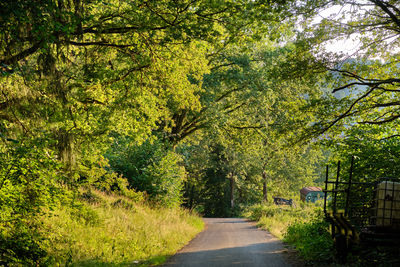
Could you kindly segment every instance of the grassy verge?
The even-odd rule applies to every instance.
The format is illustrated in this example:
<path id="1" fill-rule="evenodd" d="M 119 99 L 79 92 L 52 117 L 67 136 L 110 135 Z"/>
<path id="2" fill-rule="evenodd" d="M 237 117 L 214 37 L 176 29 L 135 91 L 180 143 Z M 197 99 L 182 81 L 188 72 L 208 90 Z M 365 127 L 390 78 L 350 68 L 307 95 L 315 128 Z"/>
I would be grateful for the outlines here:
<path id="1" fill-rule="evenodd" d="M 43 227 L 44 235 L 48 237 L 46 245 L 49 255 L 47 264 L 52 265 L 85 266 L 130 266 L 135 265 L 144 266 L 163 263 L 168 256 L 173 254 L 203 229 L 203 223 L 200 218 L 181 209 L 152 208 L 146 205 L 136 203 L 125 197 L 107 194 L 97 191 L 90 191 L 85 200 L 73 207 L 55 209 L 50 216 L 43 217 Z"/>
<path id="2" fill-rule="evenodd" d="M 297 250 L 302 258 L 311 265 L 320 266 L 369 266 L 373 265 L 382 266 L 399 266 L 400 261 L 398 256 L 400 251 L 399 247 L 388 244 L 374 245 L 374 246 L 363 244 L 353 245 L 348 254 L 346 260 L 346 265 L 342 265 L 334 256 L 333 241 L 328 230 L 329 224 L 323 220 L 322 208 L 314 205 L 309 205 L 301 203 L 299 207 L 276 206 L 272 204 L 256 205 L 248 207 L 244 215 L 249 218 L 258 222 L 259 226 L 267 230 Z"/>
<path id="3" fill-rule="evenodd" d="M 297 207 L 279 206 L 272 204 L 258 204 L 247 208 L 244 214 L 247 217 L 258 222 L 258 226 L 269 231 L 275 236 L 287 243 L 293 246 L 306 261 L 313 262 L 328 261 L 333 259 L 332 240 L 328 231 L 328 225 L 322 219 L 322 209 L 313 205 L 309 205 L 302 203 Z"/>

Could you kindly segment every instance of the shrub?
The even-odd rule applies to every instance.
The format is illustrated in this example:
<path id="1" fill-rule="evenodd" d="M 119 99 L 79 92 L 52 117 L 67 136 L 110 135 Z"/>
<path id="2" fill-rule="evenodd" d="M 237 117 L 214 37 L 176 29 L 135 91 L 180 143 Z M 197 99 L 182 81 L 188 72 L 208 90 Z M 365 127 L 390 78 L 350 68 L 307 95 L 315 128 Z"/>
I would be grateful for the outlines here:
<path id="1" fill-rule="evenodd" d="M 78 202 L 74 202 L 71 206 L 71 217 L 77 221 L 85 225 L 94 226 L 99 225 L 101 222 L 100 218 L 98 214 L 92 207 L 87 204 Z"/>
<path id="2" fill-rule="evenodd" d="M 284 236 L 284 241 L 295 246 L 298 251 L 303 258 L 309 261 L 322 261 L 320 260 L 328 261 L 333 259 L 333 242 L 329 232 L 328 231 L 329 223 L 319 220 L 312 220 L 314 221 L 303 223 L 295 223 L 289 226 L 285 235 Z"/>
<path id="3" fill-rule="evenodd" d="M 135 209 L 133 204 L 121 198 L 119 199 L 118 199 L 111 204 L 114 207 L 122 208 L 128 210 L 133 211 Z"/>
<path id="4" fill-rule="evenodd" d="M 122 195 L 123 196 L 127 197 L 135 202 L 144 202 L 146 195 L 144 192 L 140 192 L 136 191 L 132 188 L 129 188 L 129 184 L 127 180 L 121 174 L 115 181 L 115 182 L 112 188 L 112 192 L 116 192 Z"/>
<path id="5" fill-rule="evenodd" d="M 264 204 L 256 204 L 248 207 L 244 213 L 246 217 L 249 217 L 250 219 L 258 221 L 263 217 L 271 218 L 274 217 L 288 215 L 291 219 L 291 221 L 297 220 L 302 221 L 308 221 L 312 219 L 320 217 L 322 213 L 322 208 L 311 205 L 303 204 L 298 207 L 294 207 L 284 205 Z"/>
<path id="6" fill-rule="evenodd" d="M 299 207 L 280 206 L 269 204 L 258 204 L 248 207 L 245 212 L 245 216 L 257 221 L 260 226 L 266 229 L 279 238 L 292 245 L 294 245 L 304 259 L 310 261 L 315 261 L 328 260 L 332 259 L 334 254 L 332 249 L 333 243 L 332 239 L 328 231 L 328 224 L 322 220 L 323 216 L 322 208 L 312 204 L 300 203 Z"/>
<path id="7" fill-rule="evenodd" d="M 160 205 L 168 207 L 176 207 L 181 203 L 182 197 L 183 180 L 185 179 L 186 175 L 185 169 L 181 164 L 182 159 L 179 155 L 175 153 L 165 144 L 159 141 L 152 142 L 148 141 L 139 146 L 132 145 L 128 138 L 118 137 L 116 142 L 107 154 L 111 168 L 116 172 L 125 177 L 129 183 L 129 189 L 133 189 L 136 191 L 146 192 L 150 200 Z"/>
<path id="8" fill-rule="evenodd" d="M 282 212 L 282 208 L 278 206 L 273 205 L 269 205 L 257 204 L 258 205 L 251 206 L 250 209 L 250 218 L 253 220 L 259 220 L 263 217 L 272 217 L 278 213 L 280 213 Z"/>
<path id="9" fill-rule="evenodd" d="M 48 144 L 46 139 L 37 138 L 33 139 L 28 139 L 17 142 L 9 143 L 5 146 L 1 147 L 2 153 L 0 153 L 0 263 L 5 264 L 16 262 L 23 265 L 33 265 L 46 255 L 45 251 L 40 247 L 43 239 L 38 230 L 40 225 L 37 220 L 39 215 L 46 209 L 51 209 L 58 200 L 61 190 L 56 181 L 60 177 L 61 169 L 51 152 L 45 148 Z"/>
<path id="10" fill-rule="evenodd" d="M 171 151 L 168 151 L 162 155 L 157 155 L 158 161 L 152 164 L 146 168 L 145 173 L 148 179 L 152 181 L 152 190 L 151 195 L 155 201 L 166 207 L 176 207 L 181 204 L 182 198 L 183 181 L 186 175 L 185 168 L 179 165 L 181 158 L 179 155 Z"/>
<path id="11" fill-rule="evenodd" d="M 3 231 L 0 235 L 0 266 L 8 266 L 9 263 L 15 263 L 28 266 L 34 266 L 38 264 L 46 256 L 47 252 L 42 248 L 41 243 L 43 238 L 37 231 L 37 225 L 24 226 L 19 224 L 6 232 Z"/>
<path id="12" fill-rule="evenodd" d="M 93 193 L 91 189 L 89 187 L 89 189 L 83 192 L 79 195 L 79 199 L 88 203 L 93 204 L 99 204 L 103 202 L 103 201 L 100 197 Z"/>

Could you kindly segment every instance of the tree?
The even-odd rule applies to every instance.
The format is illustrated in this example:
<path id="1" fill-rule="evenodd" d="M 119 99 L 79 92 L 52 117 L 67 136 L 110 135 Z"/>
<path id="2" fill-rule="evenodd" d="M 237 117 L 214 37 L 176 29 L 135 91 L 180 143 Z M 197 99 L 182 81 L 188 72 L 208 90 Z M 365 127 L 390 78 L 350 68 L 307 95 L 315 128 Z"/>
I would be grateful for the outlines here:
<path id="1" fill-rule="evenodd" d="M 111 0 L 99 2 L 87 1 L 43 1 L 39 4 L 24 0 L 2 3 L 0 7 L 2 21 L 0 61 L 3 76 L 1 80 L 0 115 L 9 134 L 35 135 L 35 130 L 51 132 L 55 140 L 58 157 L 70 172 L 79 167 L 80 155 L 96 140 L 98 145 L 106 142 L 109 133 L 113 131 L 136 136 L 138 142 L 143 141 L 156 127 L 165 128 L 171 138 L 183 138 L 198 128 L 191 123 L 182 128 L 182 117 L 193 111 L 197 112 L 201 107 L 198 102 L 198 92 L 201 87 L 197 82 L 206 70 L 207 61 L 226 47 L 254 38 L 279 22 L 289 1 L 282 1 L 278 4 L 253 1 L 118 1 Z M 104 148 L 94 153 L 100 155 Z"/>
<path id="2" fill-rule="evenodd" d="M 336 165 L 339 160 L 341 161 L 341 168 L 343 172 L 348 173 L 350 169 L 351 158 L 354 157 L 353 177 L 355 181 L 374 182 L 379 178 L 387 177 L 389 178 L 398 177 L 400 171 L 398 167 L 399 139 L 391 137 L 391 133 L 396 130 L 389 122 L 384 125 L 367 125 L 363 124 L 354 126 L 343 132 L 340 138 L 325 140 L 326 145 L 332 152 L 332 156 L 330 161 L 331 165 Z M 348 179 L 348 175 L 342 175 L 342 179 Z"/>
<path id="3" fill-rule="evenodd" d="M 352 125 L 356 124 L 379 125 L 396 121 L 400 116 L 398 109 L 399 104 L 397 100 L 398 96 L 400 81 L 398 74 L 400 19 L 400 6 L 398 1 L 375 0 L 361 1 L 336 0 L 334 1 L 311 1 L 298 10 L 305 14 L 308 19 L 313 18 L 316 13 L 330 10 L 331 14 L 324 18 L 319 23 L 307 24 L 304 31 L 300 35 L 300 43 L 308 42 L 308 48 L 313 49 L 320 70 L 326 69 L 332 77 L 331 83 L 327 85 L 334 93 L 343 92 L 344 96 L 335 108 L 328 110 L 329 114 L 315 126 L 321 134 L 338 124 Z M 339 52 L 328 52 L 324 50 L 326 44 L 351 38 L 360 43 L 351 55 Z M 312 13 L 308 8 L 312 8 Z M 339 10 L 335 12 L 331 10 Z"/>
<path id="4" fill-rule="evenodd" d="M 227 50 L 213 63 L 217 64 L 205 78 L 202 86 L 207 89 L 201 95 L 203 109 L 197 113 L 198 122 L 202 123 L 202 129 L 193 132 L 192 136 L 176 147 L 178 151 L 184 150 L 189 178 L 186 188 L 187 204 L 191 206 L 206 204 L 206 213 L 211 215 L 232 213 L 239 204 L 258 202 L 267 198 L 267 189 L 276 194 L 290 195 L 306 184 L 311 183 L 318 177 L 316 170 L 317 166 L 316 162 L 321 158 L 318 148 L 308 144 L 309 139 L 296 144 L 302 131 L 314 116 L 302 109 L 317 96 L 320 89 L 307 79 L 291 80 L 285 68 L 297 52 L 294 46 L 277 47 L 273 44 L 253 45 L 239 53 L 237 49 Z M 209 202 L 214 199 L 211 195 L 218 196 L 219 203 Z M 193 152 L 187 148 L 193 143 L 197 144 Z M 189 121 L 190 115 L 184 118 Z"/>

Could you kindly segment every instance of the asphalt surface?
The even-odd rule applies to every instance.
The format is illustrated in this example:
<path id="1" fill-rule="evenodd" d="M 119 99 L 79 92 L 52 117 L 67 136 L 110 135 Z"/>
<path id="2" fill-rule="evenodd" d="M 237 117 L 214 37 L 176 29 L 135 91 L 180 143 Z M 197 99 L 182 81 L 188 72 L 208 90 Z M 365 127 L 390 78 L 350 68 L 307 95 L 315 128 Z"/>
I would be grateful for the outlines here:
<path id="1" fill-rule="evenodd" d="M 293 266 L 290 262 L 286 250 L 281 242 L 269 233 L 259 229 L 252 223 L 240 218 L 205 218 L 206 229 L 174 256 L 169 259 L 164 265 L 169 267 L 174 266 L 189 266 L 194 267 L 198 266 L 205 267 L 242 266 L 261 266 L 280 267 Z"/>

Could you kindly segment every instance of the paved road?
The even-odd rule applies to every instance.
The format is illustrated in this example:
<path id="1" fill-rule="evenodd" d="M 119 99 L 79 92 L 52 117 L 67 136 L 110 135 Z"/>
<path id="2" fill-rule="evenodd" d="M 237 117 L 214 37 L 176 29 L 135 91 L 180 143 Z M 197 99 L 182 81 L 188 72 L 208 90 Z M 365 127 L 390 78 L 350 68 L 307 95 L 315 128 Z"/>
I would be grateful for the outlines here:
<path id="1" fill-rule="evenodd" d="M 281 242 L 266 231 L 259 230 L 255 225 L 243 219 L 237 218 L 208 218 L 204 220 L 206 224 L 206 230 L 201 233 L 185 247 L 168 261 L 163 265 L 167 267 L 176 266 L 182 267 L 185 266 L 196 267 L 194 266 L 204 267 L 243 266 L 249 267 L 256 266 L 284 267 L 292 265 L 288 262 L 287 253 Z"/>

